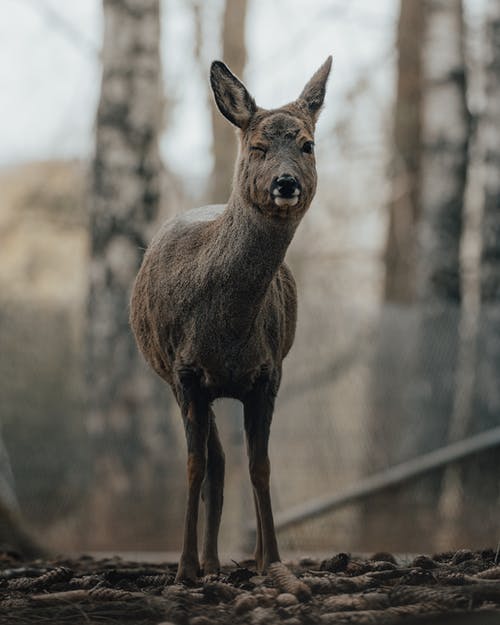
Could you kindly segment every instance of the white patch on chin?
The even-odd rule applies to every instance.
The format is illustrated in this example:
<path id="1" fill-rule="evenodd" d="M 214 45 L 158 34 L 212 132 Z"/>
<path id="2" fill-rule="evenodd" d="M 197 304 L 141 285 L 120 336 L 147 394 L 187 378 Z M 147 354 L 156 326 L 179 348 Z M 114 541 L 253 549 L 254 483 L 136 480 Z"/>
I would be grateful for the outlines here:
<path id="1" fill-rule="evenodd" d="M 274 201 L 277 206 L 282 207 L 284 206 L 291 207 L 295 206 L 298 202 L 298 195 L 295 196 L 290 198 L 279 197 L 281 196 L 274 197 Z"/>

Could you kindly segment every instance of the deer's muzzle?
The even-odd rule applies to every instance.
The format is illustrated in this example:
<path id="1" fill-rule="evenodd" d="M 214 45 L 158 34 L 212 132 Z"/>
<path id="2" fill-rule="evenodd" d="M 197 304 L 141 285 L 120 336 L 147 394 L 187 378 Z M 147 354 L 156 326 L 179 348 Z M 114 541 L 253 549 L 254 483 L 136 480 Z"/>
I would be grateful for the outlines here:
<path id="1" fill-rule="evenodd" d="M 298 201 L 301 190 L 300 182 L 293 176 L 289 174 L 283 174 L 278 177 L 274 178 L 271 184 L 270 192 L 274 203 L 278 206 L 294 206 Z"/>

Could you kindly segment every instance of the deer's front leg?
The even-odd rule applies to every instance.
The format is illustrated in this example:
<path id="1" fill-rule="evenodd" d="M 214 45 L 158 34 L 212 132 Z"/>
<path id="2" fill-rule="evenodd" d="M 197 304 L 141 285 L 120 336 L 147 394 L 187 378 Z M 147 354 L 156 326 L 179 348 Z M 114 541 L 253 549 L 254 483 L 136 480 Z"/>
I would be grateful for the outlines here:
<path id="1" fill-rule="evenodd" d="M 261 521 L 258 500 L 254 489 L 253 497 L 254 501 L 254 505 L 256 517 L 256 541 L 254 553 L 254 558 L 256 562 L 257 568 L 259 571 L 263 569 L 263 561 L 262 538 L 262 534 Z"/>
<path id="2" fill-rule="evenodd" d="M 205 529 L 202 562 L 203 574 L 219 572 L 220 567 L 218 552 L 218 537 L 223 501 L 225 462 L 224 454 L 218 433 L 213 412 L 209 410 L 210 427 L 207 445 L 207 468 L 205 480 L 202 489 L 202 498 L 205 504 Z"/>
<path id="3" fill-rule="evenodd" d="M 257 544 L 256 551 L 257 565 L 262 572 L 266 570 L 269 564 L 280 560 L 275 531 L 270 496 L 270 464 L 268 454 L 268 444 L 272 417 L 274 406 L 274 394 L 267 383 L 259 381 L 244 402 L 244 416 L 250 476 L 253 487 L 256 504 L 257 528 Z"/>
<path id="4" fill-rule="evenodd" d="M 186 436 L 188 456 L 187 465 L 188 491 L 184 531 L 183 549 L 176 578 L 176 581 L 195 580 L 199 574 L 200 570 L 197 539 L 197 526 L 200 494 L 206 470 L 207 458 L 207 443 L 210 425 L 209 414 L 209 404 L 205 394 L 198 386 L 195 379 L 184 377 L 183 383 L 181 407 Z"/>

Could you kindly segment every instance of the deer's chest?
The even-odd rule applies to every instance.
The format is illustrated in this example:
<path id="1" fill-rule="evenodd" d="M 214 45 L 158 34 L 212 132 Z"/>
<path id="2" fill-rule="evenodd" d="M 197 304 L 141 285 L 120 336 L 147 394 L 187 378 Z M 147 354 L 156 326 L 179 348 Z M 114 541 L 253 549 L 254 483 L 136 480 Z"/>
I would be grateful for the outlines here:
<path id="1" fill-rule="evenodd" d="M 189 324 L 185 324 L 186 332 L 176 350 L 177 358 L 177 367 L 191 367 L 198 372 L 201 384 L 208 389 L 214 397 L 225 396 L 240 398 L 252 388 L 256 380 L 265 372 L 280 369 L 281 362 L 279 343 L 279 324 L 277 316 L 268 311 L 263 320 L 259 314 L 249 317 L 227 309 L 223 311 L 205 306 L 198 310 Z"/>

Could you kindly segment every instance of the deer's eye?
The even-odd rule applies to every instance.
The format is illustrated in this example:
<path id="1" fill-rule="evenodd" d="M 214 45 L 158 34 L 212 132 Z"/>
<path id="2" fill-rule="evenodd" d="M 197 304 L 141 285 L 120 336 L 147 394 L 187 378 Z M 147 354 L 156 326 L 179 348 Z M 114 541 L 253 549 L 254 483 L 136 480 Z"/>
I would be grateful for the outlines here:
<path id="1" fill-rule="evenodd" d="M 264 146 L 260 145 L 256 145 L 254 146 L 250 146 L 250 150 L 255 153 L 265 155 L 267 152 L 267 148 Z"/>
<path id="2" fill-rule="evenodd" d="M 301 152 L 308 154 L 312 154 L 314 150 L 314 142 L 312 141 L 306 141 L 302 146 L 301 150 L 303 151 Z"/>

